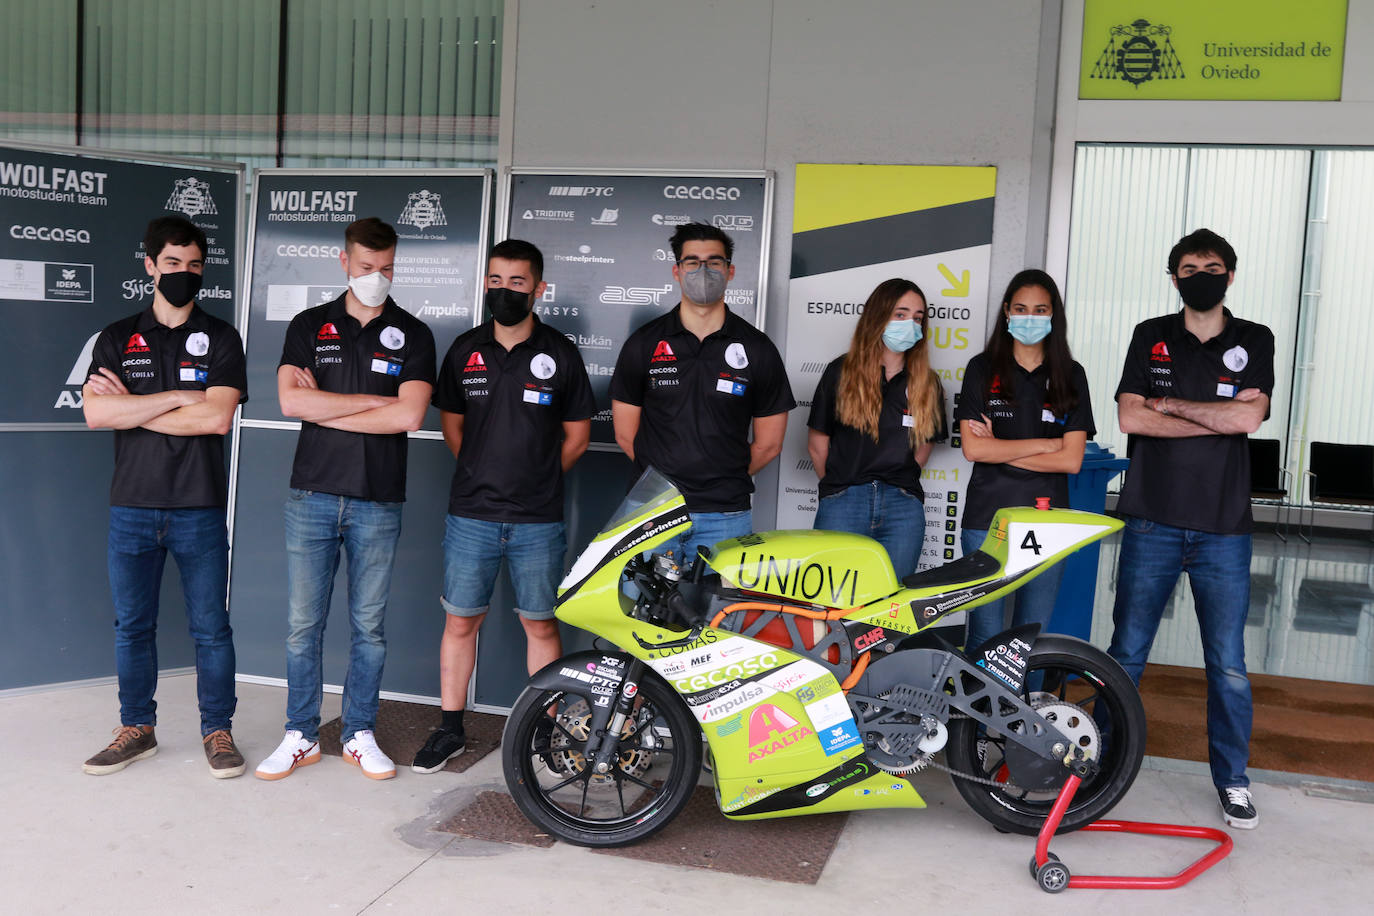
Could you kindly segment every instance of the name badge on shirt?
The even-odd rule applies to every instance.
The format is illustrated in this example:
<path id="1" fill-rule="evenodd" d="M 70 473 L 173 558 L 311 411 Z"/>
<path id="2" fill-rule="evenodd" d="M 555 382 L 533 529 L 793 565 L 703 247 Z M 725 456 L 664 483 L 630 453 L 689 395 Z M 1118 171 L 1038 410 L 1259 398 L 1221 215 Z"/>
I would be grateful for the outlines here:
<path id="1" fill-rule="evenodd" d="M 1224 383 L 1218 383 L 1216 392 L 1219 397 L 1234 398 L 1236 389 L 1234 384 Z"/>
<path id="2" fill-rule="evenodd" d="M 191 367 L 182 367 L 179 371 L 179 377 L 180 381 L 199 382 L 204 383 L 208 377 L 207 371 Z"/>
<path id="3" fill-rule="evenodd" d="M 523 393 L 523 402 L 541 405 L 550 405 L 552 402 L 552 393 L 548 392 L 526 389 Z"/>
<path id="4" fill-rule="evenodd" d="M 401 364 L 383 359 L 379 358 L 373 358 L 371 362 L 371 371 L 382 374 L 393 376 L 399 376 L 401 371 Z"/>
<path id="5" fill-rule="evenodd" d="M 716 391 L 736 396 L 740 396 L 744 395 L 746 388 L 745 383 L 737 382 L 723 378 L 717 380 Z"/>
<path id="6" fill-rule="evenodd" d="M 910 428 L 914 426 L 914 418 L 908 412 L 902 416 L 902 425 L 905 427 Z"/>

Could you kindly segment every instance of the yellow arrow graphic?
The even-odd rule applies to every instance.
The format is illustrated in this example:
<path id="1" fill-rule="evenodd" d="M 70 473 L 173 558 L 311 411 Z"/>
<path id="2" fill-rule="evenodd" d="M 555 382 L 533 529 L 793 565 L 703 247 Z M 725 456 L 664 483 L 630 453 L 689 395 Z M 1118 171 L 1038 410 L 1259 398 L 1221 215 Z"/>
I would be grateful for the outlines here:
<path id="1" fill-rule="evenodd" d="M 957 278 L 948 266 L 942 263 L 937 266 L 940 272 L 952 288 L 942 290 L 940 295 L 952 298 L 968 297 L 970 293 L 970 270 L 962 270 L 962 276 Z"/>

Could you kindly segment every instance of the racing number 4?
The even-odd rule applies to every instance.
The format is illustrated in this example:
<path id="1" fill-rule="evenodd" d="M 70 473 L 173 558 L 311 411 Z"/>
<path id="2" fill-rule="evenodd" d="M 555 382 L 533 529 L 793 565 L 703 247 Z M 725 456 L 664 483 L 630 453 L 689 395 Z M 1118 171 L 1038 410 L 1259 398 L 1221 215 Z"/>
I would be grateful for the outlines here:
<path id="1" fill-rule="evenodd" d="M 1020 545 L 1020 549 L 1029 549 L 1038 557 L 1041 553 L 1041 546 L 1036 538 L 1034 530 L 1028 530 Z"/>

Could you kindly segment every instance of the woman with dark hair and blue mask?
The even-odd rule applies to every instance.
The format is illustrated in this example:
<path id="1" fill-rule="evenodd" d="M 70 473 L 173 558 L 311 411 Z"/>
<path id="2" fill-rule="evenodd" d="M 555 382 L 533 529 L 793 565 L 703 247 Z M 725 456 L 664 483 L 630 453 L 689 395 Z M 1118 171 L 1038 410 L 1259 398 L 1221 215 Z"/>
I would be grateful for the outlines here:
<path id="1" fill-rule="evenodd" d="M 830 362 L 818 383 L 808 421 L 808 450 L 820 481 L 815 528 L 861 534 L 877 539 L 887 551 L 898 578 L 914 572 L 925 532 L 921 471 L 935 442 L 947 439 L 943 389 L 929 364 L 926 299 L 916 283 L 898 278 L 879 283 L 866 302 L 847 353 Z"/>
<path id="2" fill-rule="evenodd" d="M 1003 295 L 1001 312 L 984 351 L 968 363 L 955 416 L 959 423 L 964 456 L 975 463 L 965 498 L 962 531 L 962 550 L 967 556 L 980 548 L 996 510 L 1009 506 L 1035 506 L 1038 498 L 1047 497 L 1051 507 L 1068 507 L 1068 474 L 1079 472 L 1086 443 L 1095 433 L 1086 376 L 1080 364 L 1073 360 L 1068 344 L 1064 304 L 1054 280 L 1042 270 L 1028 269 L 1015 274 Z M 1062 564 L 1056 564 L 1016 591 L 1013 625 L 1050 622 L 1062 573 Z M 997 600 L 970 610 L 964 647 L 973 650 L 1004 629 L 1004 600 Z"/>

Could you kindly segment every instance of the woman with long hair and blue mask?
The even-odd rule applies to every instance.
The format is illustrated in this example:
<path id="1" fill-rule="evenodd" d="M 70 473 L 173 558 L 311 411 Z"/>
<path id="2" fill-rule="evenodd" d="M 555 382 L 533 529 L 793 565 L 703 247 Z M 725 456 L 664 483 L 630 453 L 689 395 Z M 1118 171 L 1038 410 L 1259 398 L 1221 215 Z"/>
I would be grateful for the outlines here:
<path id="1" fill-rule="evenodd" d="M 820 481 L 815 528 L 861 534 L 877 539 L 887 550 L 898 578 L 915 571 L 925 530 L 921 471 L 935 442 L 947 439 L 943 389 L 929 364 L 927 302 L 918 285 L 898 277 L 879 284 L 867 299 L 847 352 L 829 363 L 817 386 L 808 421 L 808 450 Z"/>
<path id="2" fill-rule="evenodd" d="M 1039 498 L 1048 497 L 1050 507 L 1068 507 L 1068 475 L 1079 471 L 1087 441 L 1095 432 L 1085 371 L 1072 357 L 1068 343 L 1064 304 L 1056 283 L 1045 271 L 1030 269 L 1015 274 L 1006 290 L 998 319 L 984 351 L 968 363 L 956 412 L 965 457 L 975 463 L 965 498 L 961 543 L 965 556 L 980 548 L 996 510 L 1009 506 L 1035 506 Z M 1063 567 L 1058 563 L 1016 591 L 1013 626 L 1035 622 L 1045 626 L 1052 616 Z M 1004 628 L 1004 600 L 998 600 L 970 610 L 964 648 L 974 650 Z"/>

